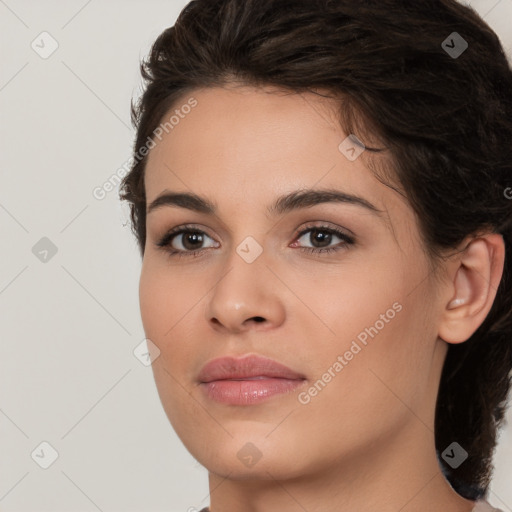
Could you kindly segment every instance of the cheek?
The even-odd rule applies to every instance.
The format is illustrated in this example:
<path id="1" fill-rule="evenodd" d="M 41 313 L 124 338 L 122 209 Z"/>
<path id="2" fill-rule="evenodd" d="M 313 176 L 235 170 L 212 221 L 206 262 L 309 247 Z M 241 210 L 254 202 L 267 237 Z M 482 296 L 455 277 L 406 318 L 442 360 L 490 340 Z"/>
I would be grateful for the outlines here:
<path id="1" fill-rule="evenodd" d="M 198 302 L 200 295 L 189 286 L 184 286 L 176 270 L 172 270 L 163 264 L 152 261 L 148 258 L 144 260 L 139 281 L 139 301 L 142 320 L 146 334 L 150 333 L 157 338 L 163 339 L 166 334 L 183 317 L 193 304 Z"/>
<path id="2" fill-rule="evenodd" d="M 387 327 L 389 323 L 383 324 L 380 315 L 384 315 L 387 321 L 392 323 L 398 314 L 396 310 L 400 305 L 393 307 L 393 303 L 400 302 L 401 294 L 401 282 L 404 276 L 393 276 L 389 265 L 385 266 L 376 262 L 369 262 L 358 265 L 351 265 L 346 268 L 340 267 L 337 272 L 324 275 L 319 275 L 294 283 L 294 289 L 299 297 L 307 298 L 306 302 L 312 314 L 307 315 L 312 330 L 316 324 L 319 334 L 339 345 L 347 344 L 347 351 L 352 339 L 361 333 L 364 339 L 364 328 L 369 328 L 377 322 L 379 327 Z M 379 278 L 387 275 L 386 279 Z M 337 348 L 343 349 L 343 345 Z"/>
<path id="3" fill-rule="evenodd" d="M 393 389 L 404 390 L 408 396 L 417 388 L 423 386 L 428 376 L 429 367 L 424 361 L 430 361 L 436 337 L 429 311 L 425 307 L 429 292 L 424 286 L 414 287 L 411 283 L 420 283 L 423 273 L 421 268 L 412 266 L 408 268 L 389 261 L 379 267 L 379 262 L 364 268 L 372 270 L 357 271 L 352 266 L 351 271 L 333 276 L 329 283 L 317 283 L 313 289 L 309 280 L 303 292 L 308 292 L 308 304 L 318 316 L 310 315 L 306 329 L 310 337 L 323 340 L 313 348 L 309 359 L 314 365 L 313 375 L 320 377 L 332 367 L 341 355 L 343 370 L 330 369 L 337 374 L 345 377 L 335 379 L 349 394 L 341 394 L 350 402 L 349 396 L 366 397 L 365 403 L 371 402 L 377 390 L 381 390 L 385 394 L 389 392 L 379 378 Z"/>
<path id="4" fill-rule="evenodd" d="M 143 263 L 139 284 L 139 297 L 141 317 L 146 337 L 150 339 L 160 350 L 160 355 L 153 361 L 152 368 L 158 392 L 166 413 L 169 419 L 175 428 L 179 428 L 179 422 L 183 422 L 188 416 L 184 412 L 190 410 L 192 402 L 186 389 L 188 382 L 184 373 L 189 366 L 191 355 L 194 349 L 194 345 L 179 343 L 187 323 L 183 321 L 192 304 L 198 302 L 198 295 L 182 286 L 176 276 L 175 272 L 171 272 L 168 268 L 164 268 L 148 258 Z"/>
<path id="5" fill-rule="evenodd" d="M 333 439 L 342 431 L 345 446 L 358 446 L 377 435 L 382 436 L 393 433 L 411 417 L 410 409 L 418 409 L 427 388 L 429 369 L 426 354 L 429 348 L 419 336 L 415 327 L 415 313 L 411 303 L 400 301 L 402 307 L 400 311 L 391 308 L 396 315 L 386 323 L 379 318 L 380 313 L 386 314 L 388 301 L 383 301 L 384 309 L 378 304 L 368 305 L 359 318 L 350 320 L 351 332 L 343 332 L 344 321 L 340 318 L 336 327 L 338 338 L 332 343 L 326 343 L 321 350 L 317 349 L 310 354 L 309 361 L 315 361 L 310 388 L 300 398 L 302 404 L 309 402 L 303 409 L 305 425 L 314 432 L 323 435 L 331 428 Z"/>
<path id="6" fill-rule="evenodd" d="M 202 311 L 204 292 L 203 288 L 199 288 L 201 281 L 175 269 L 171 269 L 164 263 L 148 259 L 143 262 L 139 284 L 139 298 L 141 317 L 145 335 L 159 348 L 161 355 L 156 361 L 163 365 L 170 372 L 185 375 L 190 367 L 190 362 L 193 354 L 198 348 L 193 341 L 197 339 L 198 317 Z M 163 377 L 169 379 L 169 375 Z"/>
<path id="7" fill-rule="evenodd" d="M 151 338 L 162 332 L 163 318 L 162 314 L 168 307 L 169 294 L 164 294 L 165 285 L 163 281 L 147 262 L 145 257 L 142 267 L 139 284 L 139 301 L 142 321 L 147 338 Z"/>
<path id="8" fill-rule="evenodd" d="M 419 300 L 393 294 L 377 307 L 368 305 L 363 322 L 352 332 L 352 336 L 343 339 L 340 352 L 348 362 L 344 369 L 343 389 L 348 393 L 348 400 L 351 405 L 359 409 L 359 414 L 364 414 L 378 407 L 381 417 L 390 419 L 407 411 L 406 404 L 414 409 L 422 400 L 428 386 L 432 357 L 435 346 L 435 336 Z"/>

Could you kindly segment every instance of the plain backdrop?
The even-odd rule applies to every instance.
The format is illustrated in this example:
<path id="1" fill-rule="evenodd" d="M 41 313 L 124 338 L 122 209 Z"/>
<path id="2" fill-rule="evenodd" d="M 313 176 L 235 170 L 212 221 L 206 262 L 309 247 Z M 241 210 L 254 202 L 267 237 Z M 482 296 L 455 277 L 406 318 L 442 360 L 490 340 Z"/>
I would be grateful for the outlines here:
<path id="1" fill-rule="evenodd" d="M 138 303 L 139 254 L 128 223 L 128 209 L 119 202 L 117 188 L 100 200 L 92 194 L 130 159 L 134 135 L 129 116 L 130 98 L 140 96 L 139 62 L 159 34 L 173 23 L 186 2 L 182 0 L 74 0 L 70 1 L 0 0 L 1 65 L 0 70 L 0 227 L 1 239 L 0 290 L 0 511 L 99 511 L 191 512 L 209 503 L 207 473 L 188 453 L 170 426 L 159 400 L 150 367 L 138 360 L 144 338 Z M 495 458 L 495 474 L 489 501 L 505 511 L 512 511 L 512 412 L 509 408 L 507 425 L 501 434 Z M 508 51 L 512 50 L 512 0 L 477 0 L 470 2 L 499 35 Z"/>

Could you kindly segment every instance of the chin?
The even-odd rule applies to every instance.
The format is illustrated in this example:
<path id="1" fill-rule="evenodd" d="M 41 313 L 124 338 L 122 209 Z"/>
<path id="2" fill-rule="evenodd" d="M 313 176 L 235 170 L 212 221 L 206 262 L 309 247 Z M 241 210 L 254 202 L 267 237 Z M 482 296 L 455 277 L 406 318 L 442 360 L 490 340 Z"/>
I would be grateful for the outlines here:
<path id="1" fill-rule="evenodd" d="M 202 466 L 214 474 L 236 480 L 243 480 L 256 479 L 260 480 L 287 479 L 298 477 L 307 472 L 307 462 L 304 458 L 304 454 L 295 445 L 283 446 L 281 440 L 264 437 L 268 434 L 268 430 L 265 435 L 260 436 L 244 435 L 226 439 L 222 442 L 216 442 L 206 443 L 209 452 L 205 452 L 205 444 L 196 445 L 196 449 L 191 449 L 190 445 L 186 445 L 190 452 Z"/>

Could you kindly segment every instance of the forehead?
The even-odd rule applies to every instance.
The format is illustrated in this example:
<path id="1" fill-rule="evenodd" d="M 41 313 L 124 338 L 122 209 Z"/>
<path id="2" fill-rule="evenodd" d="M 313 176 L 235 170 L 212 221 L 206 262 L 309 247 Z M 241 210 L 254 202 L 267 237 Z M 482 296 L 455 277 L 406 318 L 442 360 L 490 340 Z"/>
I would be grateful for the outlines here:
<path id="1" fill-rule="evenodd" d="M 293 161 L 307 155 L 311 158 L 330 158 L 326 152 L 329 142 L 335 142 L 336 136 L 320 145 L 319 132 L 335 134 L 339 129 L 332 120 L 328 119 L 329 112 L 328 103 L 325 99 L 303 94 L 295 94 L 250 87 L 211 88 L 199 90 L 175 103 L 169 114 L 185 111 L 185 105 L 192 97 L 197 105 L 181 117 L 173 116 L 175 124 L 163 137 L 163 144 L 151 151 L 149 160 L 154 159 L 163 147 L 173 153 L 176 166 L 194 159 L 222 161 L 226 164 L 238 165 L 249 170 L 251 161 L 255 167 L 260 162 L 287 159 Z"/>
<path id="2" fill-rule="evenodd" d="M 213 88 L 197 90 L 177 102 L 163 119 L 163 123 L 170 120 L 162 132 L 160 139 L 154 138 L 156 145 L 149 153 L 146 169 L 146 189 L 148 197 L 165 183 L 175 182 L 177 178 L 169 169 L 177 173 L 186 175 L 187 180 L 200 181 L 209 187 L 217 185 L 224 178 L 221 184 L 225 187 L 234 181 L 241 182 L 249 180 L 253 186 L 266 181 L 270 184 L 303 182 L 303 186 L 312 186 L 311 180 L 320 179 L 327 173 L 329 179 L 340 177 L 344 167 L 351 172 L 343 173 L 343 182 L 365 181 L 368 185 L 376 179 L 365 166 L 362 158 L 350 163 L 340 152 L 338 146 L 347 136 L 336 121 L 335 110 L 336 102 L 310 93 L 296 94 L 268 88 L 245 87 Z M 327 172 L 334 167 L 338 169 L 333 173 Z M 191 109 L 188 104 L 196 104 Z"/>

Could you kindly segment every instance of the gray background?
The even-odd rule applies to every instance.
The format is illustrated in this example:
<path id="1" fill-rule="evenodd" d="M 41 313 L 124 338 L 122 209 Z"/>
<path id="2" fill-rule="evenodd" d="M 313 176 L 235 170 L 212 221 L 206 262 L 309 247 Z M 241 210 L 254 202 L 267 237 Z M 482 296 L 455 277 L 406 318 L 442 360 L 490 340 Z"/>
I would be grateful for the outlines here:
<path id="1" fill-rule="evenodd" d="M 138 303 L 139 254 L 129 228 L 127 208 L 119 203 L 116 188 L 99 201 L 93 195 L 130 157 L 134 134 L 129 117 L 129 101 L 140 94 L 139 59 L 145 56 L 155 38 L 174 21 L 186 2 L 182 0 L 107 0 L 40 1 L 0 0 L 1 65 L 0 70 L 0 230 L 3 248 L 0 269 L 0 511 L 146 511 L 191 512 L 209 503 L 207 472 L 188 454 L 169 424 L 159 400 L 151 372 L 132 352 L 144 339 Z M 502 433 L 495 457 L 496 472 L 489 501 L 505 511 L 512 511 L 512 410 L 508 411 L 508 425 Z M 512 55 L 512 0 L 477 0 L 470 2 L 498 34 Z M 39 466 L 51 462 L 51 449 L 41 442 L 47 441 L 58 453 L 58 458 L 46 470 Z M 59 46 L 47 59 L 39 55 L 50 50 L 53 39 Z M 48 242 L 47 237 L 58 251 L 53 255 Z M 40 54 L 30 47 L 34 40 Z M 51 36 L 38 36 L 46 30 Z"/>

